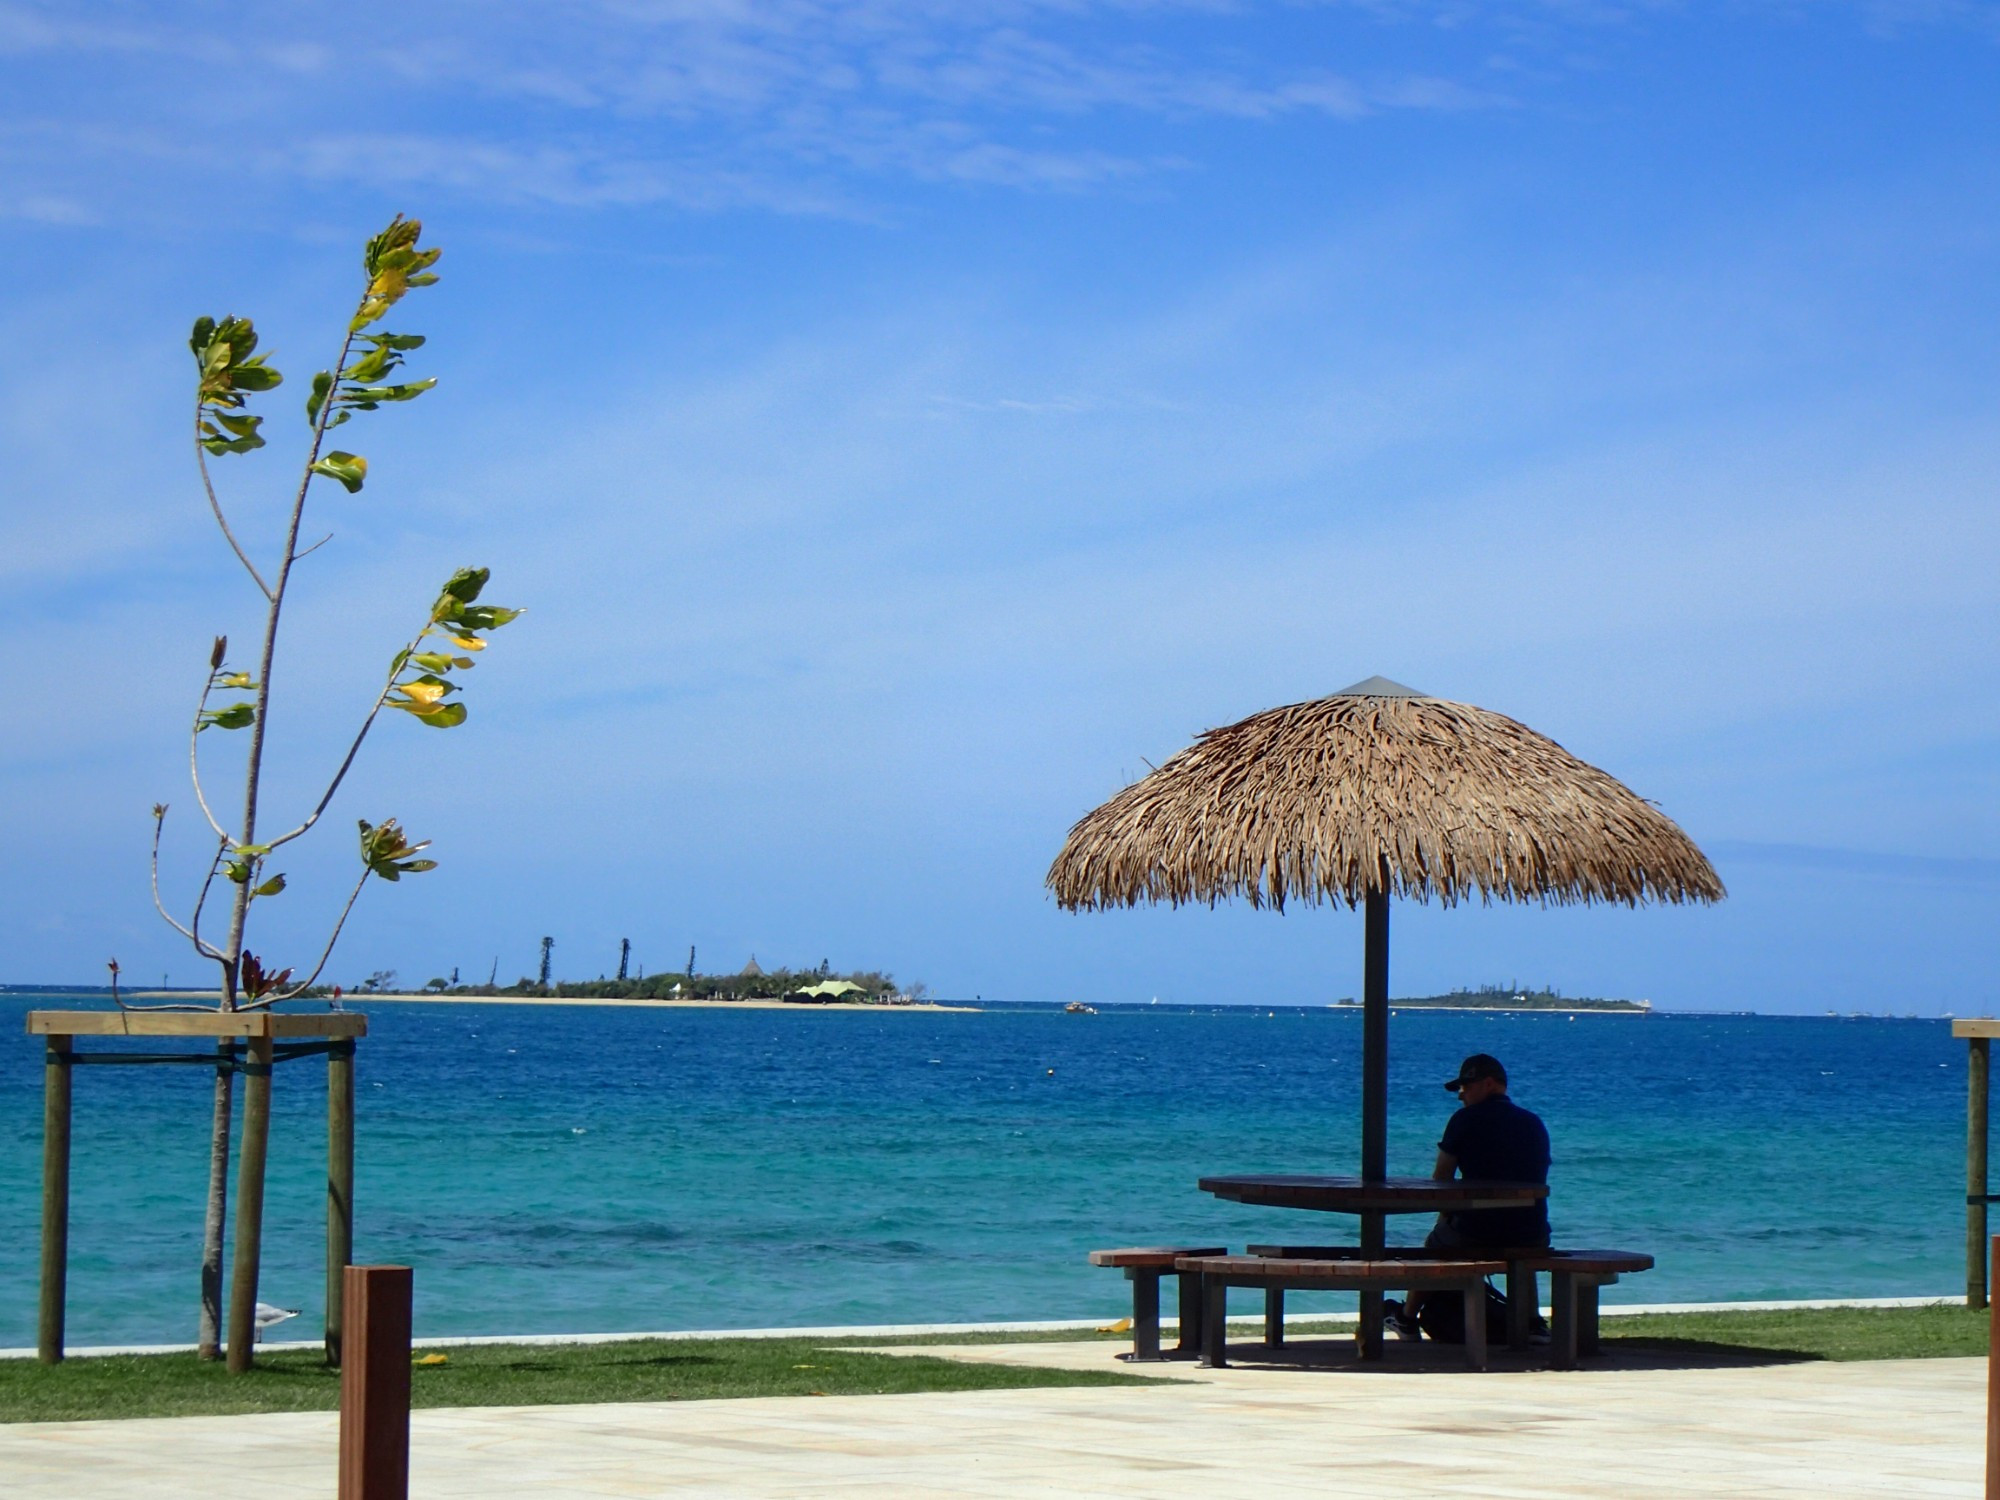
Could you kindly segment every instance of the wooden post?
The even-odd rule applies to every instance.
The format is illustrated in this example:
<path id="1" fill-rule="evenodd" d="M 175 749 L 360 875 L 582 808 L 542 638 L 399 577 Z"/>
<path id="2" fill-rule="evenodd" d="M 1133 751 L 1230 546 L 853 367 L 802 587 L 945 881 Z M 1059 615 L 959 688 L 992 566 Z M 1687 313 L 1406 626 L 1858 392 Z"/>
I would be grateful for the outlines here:
<path id="1" fill-rule="evenodd" d="M 1987 1240 L 1988 1142 L 1990 1041 L 1984 1035 L 1968 1038 L 1968 1089 L 1966 1167 L 1967 1217 L 1966 1246 L 1966 1292 L 1968 1308 L 1978 1309 L 1988 1304 Z"/>
<path id="2" fill-rule="evenodd" d="M 245 1076 L 243 1129 L 237 1190 L 238 1205 L 233 1262 L 231 1269 L 227 1345 L 227 1368 L 232 1375 L 249 1371 L 254 1359 L 255 1319 L 261 1251 L 261 1226 L 269 1129 L 274 1041 L 269 1035 L 248 1037 L 242 1071 Z"/>
<path id="3" fill-rule="evenodd" d="M 325 1349 L 327 1364 L 338 1369 L 342 1363 L 343 1314 L 345 1271 L 352 1257 L 354 1145 L 354 1041 L 348 1040 L 333 1043 L 328 1053 L 328 1166 Z"/>
<path id="4" fill-rule="evenodd" d="M 1370 891 L 1365 897 L 1362 1089 L 1361 1176 L 1369 1182 L 1386 1179 L 1387 1109 L 1389 896 L 1386 891 Z"/>
<path id="5" fill-rule="evenodd" d="M 2000 1367 L 1995 1361 L 2000 1358 L 2000 1303 L 1995 1305 L 1989 1317 L 1989 1355 L 1985 1482 L 1986 1500 L 2000 1500 Z M 2000 1237 L 1996 1237 L 1993 1244 L 1993 1254 L 2000 1259 Z"/>
<path id="6" fill-rule="evenodd" d="M 1388 1033 L 1389 897 L 1386 889 L 1365 895 L 1364 942 L 1361 1174 L 1366 1181 L 1386 1180 Z M 1357 1348 L 1362 1360 L 1379 1360 L 1383 1353 L 1383 1296 L 1379 1289 L 1363 1288 L 1358 1297 Z M 1385 1243 L 1385 1222 L 1382 1213 L 1363 1213 L 1359 1224 L 1363 1256 L 1380 1255 Z"/>
<path id="7" fill-rule="evenodd" d="M 411 1268 L 392 1266 L 348 1266 L 344 1271 L 347 1348 L 341 1375 L 338 1500 L 408 1500 L 412 1293 Z"/>
<path id="8" fill-rule="evenodd" d="M 51 1034 L 46 1039 L 41 1268 L 38 1332 L 38 1359 L 46 1365 L 63 1361 L 64 1339 L 71 1142 L 72 1087 L 71 1036 Z"/>

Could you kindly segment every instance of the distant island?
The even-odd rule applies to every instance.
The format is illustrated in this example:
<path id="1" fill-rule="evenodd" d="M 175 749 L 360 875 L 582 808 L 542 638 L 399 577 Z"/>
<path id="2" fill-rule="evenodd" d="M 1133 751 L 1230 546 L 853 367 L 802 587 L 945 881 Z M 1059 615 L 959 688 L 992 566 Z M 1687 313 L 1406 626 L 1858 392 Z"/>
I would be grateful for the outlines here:
<path id="1" fill-rule="evenodd" d="M 1477 988 L 1457 989 L 1441 995 L 1391 998 L 1392 1008 L 1497 1011 L 1536 1011 L 1650 1013 L 1651 1000 L 1583 997 L 1565 997 L 1551 987 L 1525 989 L 1512 986 L 1487 985 Z M 1336 1008 L 1359 1008 L 1359 1002 L 1350 997 L 1336 1002 Z"/>

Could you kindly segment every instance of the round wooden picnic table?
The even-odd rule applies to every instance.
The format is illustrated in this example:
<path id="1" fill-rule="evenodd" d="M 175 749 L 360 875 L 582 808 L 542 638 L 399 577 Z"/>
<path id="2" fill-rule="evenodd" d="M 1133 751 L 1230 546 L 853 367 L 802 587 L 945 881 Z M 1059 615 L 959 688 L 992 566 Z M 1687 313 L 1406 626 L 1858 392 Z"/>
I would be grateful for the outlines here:
<path id="1" fill-rule="evenodd" d="M 1548 1197 L 1546 1184 L 1468 1179 L 1394 1178 L 1371 1180 L 1356 1176 L 1249 1174 L 1199 1178 L 1198 1188 L 1223 1199 L 1253 1205 L 1355 1214 L 1360 1217 L 1360 1253 L 1365 1256 L 1381 1256 L 1386 1246 L 1385 1219 L 1388 1214 L 1453 1212 L 1526 1206 Z M 1383 1301 L 1381 1292 L 1365 1290 L 1359 1296 L 1359 1347 L 1364 1360 L 1381 1358 Z"/>

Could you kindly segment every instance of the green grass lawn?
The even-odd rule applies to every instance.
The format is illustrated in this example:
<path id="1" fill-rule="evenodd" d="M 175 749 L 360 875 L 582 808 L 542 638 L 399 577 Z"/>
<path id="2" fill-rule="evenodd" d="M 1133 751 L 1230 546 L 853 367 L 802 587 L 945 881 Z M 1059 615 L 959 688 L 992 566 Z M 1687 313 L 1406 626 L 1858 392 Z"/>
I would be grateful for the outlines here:
<path id="1" fill-rule="evenodd" d="M 1057 1386 L 1144 1384 L 1148 1379 L 1120 1371 L 1074 1372 L 1018 1366 L 977 1365 L 924 1356 L 882 1355 L 831 1346 L 823 1339 L 638 1340 L 588 1345 L 468 1345 L 416 1352 L 417 1360 L 443 1353 L 443 1363 L 412 1367 L 412 1405 L 430 1407 L 714 1399 L 728 1397 L 850 1395 Z M 74 1358 L 51 1368 L 26 1359 L 0 1361 L 0 1422 L 336 1409 L 340 1378 L 315 1350 L 261 1352 L 252 1372 L 232 1378 L 219 1363 L 199 1361 L 192 1353 Z"/>
<path id="2" fill-rule="evenodd" d="M 1113 1371 L 1077 1372 L 1022 1366 L 977 1365 L 918 1355 L 874 1355 L 842 1344 L 1033 1343 L 1091 1338 L 1088 1333 L 997 1333 L 888 1339 L 741 1339 L 629 1341 L 594 1345 L 464 1345 L 442 1350 L 445 1362 L 412 1369 L 413 1406 L 426 1407 L 711 1399 L 756 1396 L 809 1396 L 1151 1383 L 1158 1378 Z M 338 1379 L 315 1350 L 261 1352 L 255 1370 L 238 1378 L 189 1354 L 79 1358 L 49 1368 L 28 1360 L 0 1360 L 0 1422 L 334 1409 L 338 1401 Z M 1743 1360 L 1852 1360 L 1985 1355 L 1989 1315 L 1956 1306 L 1666 1314 L 1604 1319 L 1607 1349 L 1656 1349 L 1733 1363 Z"/>

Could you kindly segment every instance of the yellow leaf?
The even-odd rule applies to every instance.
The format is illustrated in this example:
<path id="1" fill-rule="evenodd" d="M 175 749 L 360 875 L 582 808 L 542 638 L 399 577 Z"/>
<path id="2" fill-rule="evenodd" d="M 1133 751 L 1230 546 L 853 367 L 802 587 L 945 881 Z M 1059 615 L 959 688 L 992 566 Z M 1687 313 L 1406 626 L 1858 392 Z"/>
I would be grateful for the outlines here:
<path id="1" fill-rule="evenodd" d="M 462 649 L 470 651 L 482 651 L 487 648 L 487 642 L 476 637 L 464 636 L 448 633 L 448 638 L 456 645 Z"/>
<path id="2" fill-rule="evenodd" d="M 1131 1318 L 1121 1318 L 1112 1324 L 1100 1327 L 1096 1331 L 1100 1333 L 1115 1334 L 1130 1332 L 1133 1326 Z"/>
<path id="3" fill-rule="evenodd" d="M 448 1355 L 441 1353 L 432 1353 L 417 1358 L 414 1363 L 420 1366 L 435 1366 L 442 1365 L 448 1362 Z"/>
<path id="4" fill-rule="evenodd" d="M 395 691 L 409 699 L 425 705 L 435 705 L 444 695 L 446 688 L 440 683 L 411 682 L 396 685 Z"/>

